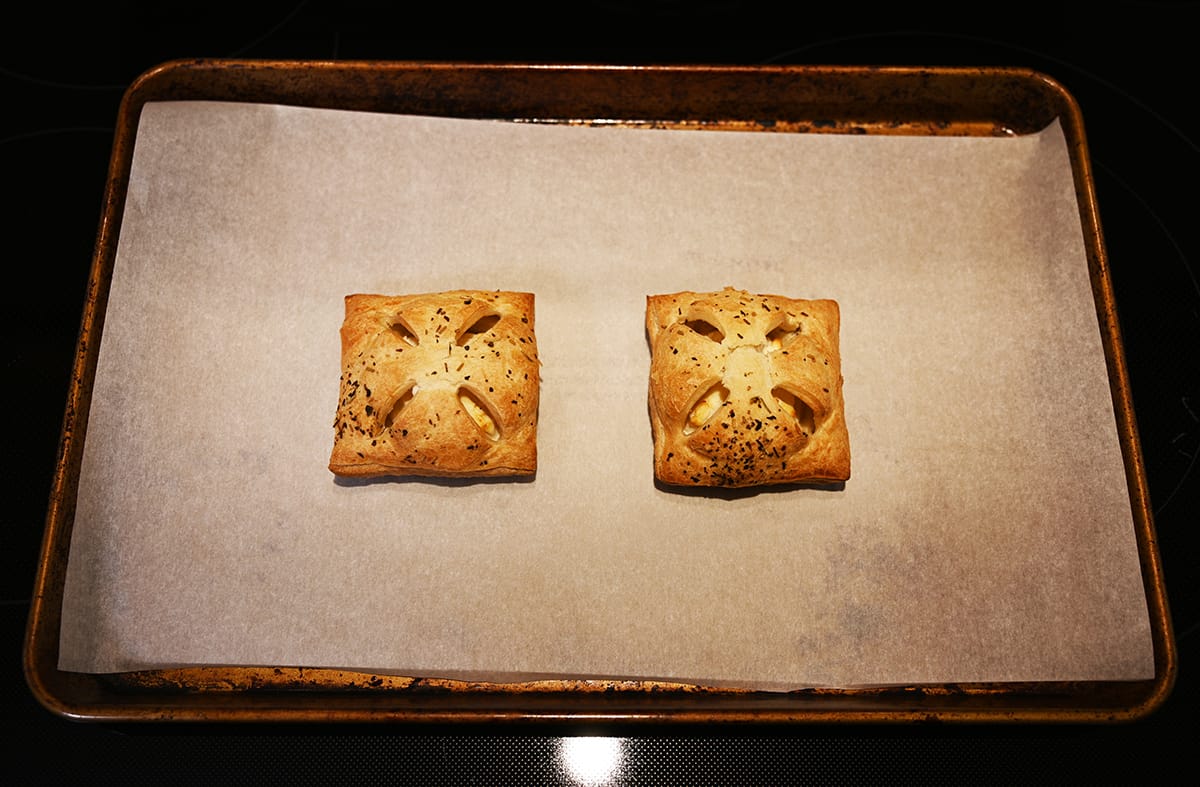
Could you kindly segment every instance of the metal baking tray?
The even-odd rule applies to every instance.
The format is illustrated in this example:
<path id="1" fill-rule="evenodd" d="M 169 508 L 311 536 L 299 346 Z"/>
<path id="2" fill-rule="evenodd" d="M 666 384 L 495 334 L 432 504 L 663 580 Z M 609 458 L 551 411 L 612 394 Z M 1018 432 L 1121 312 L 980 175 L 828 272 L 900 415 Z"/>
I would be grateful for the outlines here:
<path id="1" fill-rule="evenodd" d="M 1169 696 L 1176 674 L 1176 655 L 1081 113 L 1072 96 L 1055 80 L 1034 71 L 1010 68 L 747 66 L 649 66 L 191 60 L 169 62 L 146 72 L 128 88 L 121 104 L 26 634 L 23 666 L 34 697 L 53 713 L 73 720 L 119 722 L 190 721 L 627 724 L 781 724 L 811 722 L 1107 722 L 1135 720 L 1154 711 Z M 487 684 L 289 666 L 189 668 L 106 675 L 70 673 L 57 670 L 62 598 L 89 404 L 139 116 L 147 101 L 220 100 L 461 118 L 505 119 L 533 122 L 725 129 L 786 133 L 994 136 L 1034 132 L 1059 119 L 1068 144 L 1137 538 L 1155 654 L 1155 676 L 1143 681 L 908 685 L 877 689 L 814 689 L 786 692 L 730 690 L 640 681 L 577 680 Z"/>

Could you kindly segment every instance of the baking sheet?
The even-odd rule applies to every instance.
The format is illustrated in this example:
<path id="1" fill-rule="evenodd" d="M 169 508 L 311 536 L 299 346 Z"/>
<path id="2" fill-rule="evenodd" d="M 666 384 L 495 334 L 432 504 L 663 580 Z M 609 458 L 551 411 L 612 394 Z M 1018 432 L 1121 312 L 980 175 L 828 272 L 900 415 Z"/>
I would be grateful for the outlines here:
<path id="1" fill-rule="evenodd" d="M 875 137 L 557 127 L 180 101 L 147 105 L 142 113 L 94 389 L 63 606 L 59 668 L 90 673 L 198 664 L 298 664 L 447 677 L 618 676 L 777 688 L 984 681 L 1119 680 L 1154 676 L 1150 632 L 1128 498 L 1065 143 L 1056 123 L 1040 134 L 1010 139 Z M 645 399 L 648 354 L 641 328 L 645 294 L 726 286 L 839 300 L 854 475 L 842 490 L 789 489 L 726 495 L 682 495 L 654 487 Z M 342 298 L 348 291 L 415 292 L 456 286 L 535 291 L 543 377 L 538 477 L 531 483 L 336 483 L 325 467 L 332 438 Z"/>

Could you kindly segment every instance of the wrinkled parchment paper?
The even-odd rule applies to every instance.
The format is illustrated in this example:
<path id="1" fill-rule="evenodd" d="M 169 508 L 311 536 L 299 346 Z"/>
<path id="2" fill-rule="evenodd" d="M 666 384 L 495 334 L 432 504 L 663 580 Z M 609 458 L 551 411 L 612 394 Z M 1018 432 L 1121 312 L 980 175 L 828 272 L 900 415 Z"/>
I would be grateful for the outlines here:
<path id="1" fill-rule="evenodd" d="M 1022 138 L 922 138 L 562 127 L 198 102 L 148 104 L 141 118 L 95 383 L 66 580 L 60 668 L 88 673 L 189 665 L 292 665 L 501 680 L 548 676 L 641 678 L 769 688 L 959 681 L 1111 680 L 1153 677 L 1150 630 L 1126 485 L 1064 137 L 1058 125 Z M 853 477 L 841 490 L 791 488 L 731 494 L 679 494 L 655 487 L 646 399 L 649 353 L 642 324 L 646 294 L 726 287 L 838 301 Z M 534 291 L 542 368 L 539 469 L 533 482 L 337 482 L 327 469 L 340 370 L 338 333 L 346 293 L 420 293 L 458 287 Z"/>

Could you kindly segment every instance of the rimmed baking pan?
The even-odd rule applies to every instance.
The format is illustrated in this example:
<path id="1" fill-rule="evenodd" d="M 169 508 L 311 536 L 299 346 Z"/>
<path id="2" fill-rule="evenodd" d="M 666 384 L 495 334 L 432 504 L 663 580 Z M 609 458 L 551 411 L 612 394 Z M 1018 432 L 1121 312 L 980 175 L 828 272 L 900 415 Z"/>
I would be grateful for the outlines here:
<path id="1" fill-rule="evenodd" d="M 1154 711 L 1171 691 L 1176 669 L 1175 651 L 1080 108 L 1062 86 L 1039 72 L 1006 68 L 639 66 L 247 61 L 172 61 L 146 73 L 129 88 L 120 108 L 112 157 L 25 644 L 25 672 L 35 697 L 56 714 L 84 721 L 236 721 L 754 723 L 914 721 L 1093 722 L 1132 720 Z M 686 681 L 592 677 L 491 682 L 288 665 L 202 666 L 96 674 L 59 670 L 63 597 L 92 395 L 140 118 L 147 103 L 174 101 L 238 102 L 442 118 L 503 120 L 539 124 L 737 131 L 763 133 L 869 135 L 947 138 L 1023 136 L 1059 122 L 1067 144 L 1087 264 L 1135 533 L 1153 651 L 1153 677 L 1134 680 L 954 682 L 777 691 L 697 685 Z"/>

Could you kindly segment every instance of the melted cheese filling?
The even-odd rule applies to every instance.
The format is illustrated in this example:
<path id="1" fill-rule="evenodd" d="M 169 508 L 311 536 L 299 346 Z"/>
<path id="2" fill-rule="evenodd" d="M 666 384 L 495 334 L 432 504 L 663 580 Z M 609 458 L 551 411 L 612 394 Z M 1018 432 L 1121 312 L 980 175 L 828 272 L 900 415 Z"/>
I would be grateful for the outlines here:
<path id="1" fill-rule="evenodd" d="M 499 439 L 499 432 L 494 419 L 467 391 L 460 391 L 459 399 L 468 415 L 475 423 L 490 439 L 495 440 Z"/>
<path id="2" fill-rule="evenodd" d="M 800 325 L 794 328 L 789 328 L 786 324 L 779 326 L 767 333 L 765 337 L 766 341 L 763 347 L 764 353 L 776 352 L 782 349 L 785 345 L 790 343 L 801 331 Z"/>
<path id="3" fill-rule="evenodd" d="M 782 388 L 776 388 L 772 393 L 779 408 L 790 417 L 795 419 L 806 437 L 810 436 L 815 432 L 814 412 L 806 403 L 792 392 Z"/>
<path id="4" fill-rule="evenodd" d="M 724 403 L 728 396 L 728 392 L 723 385 L 717 384 L 710 389 L 691 409 L 684 426 L 685 433 L 689 433 L 703 426 Z"/>

